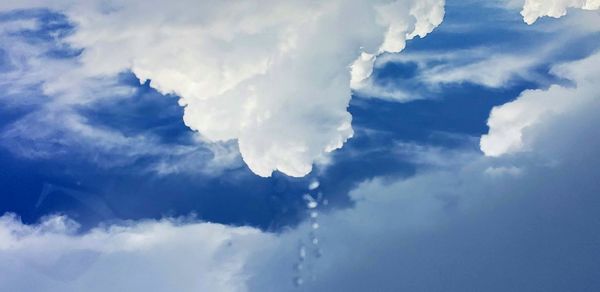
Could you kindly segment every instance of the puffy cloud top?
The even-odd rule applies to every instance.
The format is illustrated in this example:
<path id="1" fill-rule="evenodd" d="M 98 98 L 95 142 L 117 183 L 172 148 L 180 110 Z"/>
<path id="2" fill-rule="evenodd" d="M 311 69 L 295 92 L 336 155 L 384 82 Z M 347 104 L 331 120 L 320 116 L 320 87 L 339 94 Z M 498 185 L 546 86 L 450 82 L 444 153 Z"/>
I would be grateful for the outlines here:
<path id="1" fill-rule="evenodd" d="M 528 140 L 532 140 L 525 133 L 533 126 L 541 123 L 544 118 L 569 112 L 598 100 L 597 85 L 600 81 L 600 52 L 581 60 L 553 67 L 552 72 L 559 77 L 573 81 L 574 85 L 570 86 L 553 85 L 548 90 L 525 90 L 515 101 L 493 108 L 488 121 L 489 131 L 487 135 L 482 136 L 480 143 L 481 149 L 486 155 L 497 156 L 529 149 Z"/>
<path id="2" fill-rule="evenodd" d="M 444 15 L 444 0 L 357 0 L 309 1 L 305 0 L 283 1 L 201 1 L 181 0 L 166 4 L 162 1 L 73 1 L 67 0 L 50 4 L 34 1 L 0 5 L 0 9 L 26 8 L 49 5 L 67 15 L 78 27 L 68 39 L 70 45 L 84 49 L 79 61 L 86 74 L 94 76 L 110 76 L 129 69 L 142 80 L 151 80 L 151 86 L 163 93 L 172 93 L 181 96 L 180 105 L 185 106 L 184 121 L 187 126 L 197 131 L 210 141 L 224 141 L 237 139 L 242 157 L 252 171 L 261 176 L 269 176 L 275 169 L 292 176 L 303 176 L 310 172 L 314 161 L 327 153 L 339 148 L 353 135 L 351 116 L 347 111 L 350 98 L 351 66 L 363 52 L 375 55 L 384 52 L 398 52 L 404 48 L 406 40 L 419 36 L 423 37 L 441 23 Z M 367 63 L 363 74 L 370 74 L 372 65 Z"/>
<path id="3" fill-rule="evenodd" d="M 521 13 L 524 19 L 527 24 L 533 24 L 539 17 L 548 16 L 558 18 L 566 15 L 568 8 L 580 8 L 586 10 L 595 10 L 600 9 L 600 0 L 526 0 L 523 9 Z"/>

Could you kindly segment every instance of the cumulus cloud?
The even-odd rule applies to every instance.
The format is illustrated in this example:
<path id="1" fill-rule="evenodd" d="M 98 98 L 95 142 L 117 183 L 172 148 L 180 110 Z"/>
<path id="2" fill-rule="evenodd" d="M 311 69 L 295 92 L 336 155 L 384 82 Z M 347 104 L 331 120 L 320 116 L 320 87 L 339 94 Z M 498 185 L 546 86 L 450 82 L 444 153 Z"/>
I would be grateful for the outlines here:
<path id="1" fill-rule="evenodd" d="M 375 54 L 363 52 L 355 61 L 351 67 L 351 89 L 358 90 L 370 84 L 363 82 L 373 73 L 373 68 L 377 55 L 387 52 L 392 53 L 397 53 L 403 50 L 406 45 L 406 41 L 412 39 L 417 36 L 423 38 L 442 22 L 444 15 L 444 2 L 440 2 L 435 0 L 419 1 L 413 7 L 402 1 L 397 1 L 377 7 L 380 17 L 385 23 L 389 23 L 389 28 L 383 43 Z M 411 33 L 410 23 L 405 20 L 410 19 L 411 15 L 416 21 Z"/>
<path id="2" fill-rule="evenodd" d="M 310 172 L 314 160 L 338 148 L 353 134 L 350 114 L 346 111 L 350 98 L 350 67 L 363 51 L 368 53 L 397 52 L 403 49 L 406 40 L 425 35 L 441 22 L 444 14 L 444 1 L 385 0 L 371 1 L 364 0 L 315 2 L 307 1 L 261 1 L 257 2 L 189 1 L 184 0 L 167 5 L 159 1 L 130 1 L 125 4 L 105 1 L 56 1 L 52 3 L 29 1 L 2 5 L 4 9 L 27 8 L 46 5 L 67 15 L 76 25 L 76 31 L 66 39 L 70 46 L 85 49 L 78 61 L 87 76 L 110 76 L 129 69 L 142 80 L 151 80 L 151 86 L 163 93 L 174 93 L 181 97 L 180 104 L 185 106 L 184 122 L 191 128 L 198 131 L 209 141 L 223 141 L 237 139 L 242 158 L 254 172 L 267 177 L 276 169 L 293 176 L 302 176 Z"/>
<path id="3" fill-rule="evenodd" d="M 600 79 L 600 53 L 596 53 L 591 56 L 581 60 L 556 66 L 551 70 L 556 76 L 573 81 L 568 85 L 553 85 L 547 89 L 526 90 L 515 101 L 493 108 L 488 121 L 489 131 L 487 135 L 482 136 L 480 143 L 482 152 L 490 156 L 496 156 L 530 149 L 531 144 L 528 140 L 527 134 L 528 128 L 540 123 L 550 116 L 563 114 L 598 102 L 597 90 Z"/>
<path id="4" fill-rule="evenodd" d="M 548 79 L 547 68 L 559 60 L 564 61 L 581 57 L 585 51 L 597 46 L 596 34 L 600 29 L 597 13 L 580 10 L 572 11 L 569 16 L 559 20 L 540 23 L 534 26 L 523 25 L 521 18 L 515 15 L 515 9 L 523 9 L 524 0 L 509 1 L 499 0 L 477 3 L 478 10 L 484 11 L 489 17 L 451 17 L 438 29 L 433 39 L 425 40 L 412 49 L 398 54 L 385 54 L 377 57 L 372 68 L 366 66 L 369 55 L 365 56 L 355 64 L 358 68 L 357 73 L 376 71 L 370 78 L 355 78 L 361 81 L 353 85 L 353 92 L 357 97 L 381 99 L 398 102 L 407 102 L 415 100 L 441 98 L 448 96 L 444 90 L 473 84 L 484 86 L 485 90 L 498 88 L 506 89 L 530 83 L 538 87 L 547 87 L 552 81 Z M 473 10 L 471 1 L 449 3 L 446 8 L 455 15 L 460 15 L 461 11 Z M 448 37 L 453 39 L 457 34 L 462 36 L 468 41 L 448 44 L 441 49 L 436 41 Z M 572 47 L 572 43 L 580 43 L 576 49 Z M 498 21 L 492 22 L 488 19 L 493 18 Z M 498 35 L 514 37 L 505 38 Z"/>
<path id="5" fill-rule="evenodd" d="M 567 14 L 567 8 L 578 8 L 586 10 L 596 10 L 600 9 L 600 0 L 526 0 L 521 13 L 525 22 L 531 25 L 539 18 L 546 16 L 557 18 L 561 17 Z"/>

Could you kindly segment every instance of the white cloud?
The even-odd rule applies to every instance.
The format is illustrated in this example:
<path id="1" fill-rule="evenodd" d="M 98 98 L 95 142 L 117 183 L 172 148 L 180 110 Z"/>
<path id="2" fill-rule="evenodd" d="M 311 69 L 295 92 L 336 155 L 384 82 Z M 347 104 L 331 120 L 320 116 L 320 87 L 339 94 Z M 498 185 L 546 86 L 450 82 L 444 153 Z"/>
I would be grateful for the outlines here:
<path id="1" fill-rule="evenodd" d="M 370 77 L 373 72 L 373 68 L 375 61 L 376 57 L 375 55 L 363 52 L 354 62 L 351 66 L 351 87 L 354 89 L 361 87 L 363 82 Z"/>
<path id="2" fill-rule="evenodd" d="M 118 3 L 102 1 L 22 2 L 3 5 L 4 9 L 49 5 L 54 9 L 64 12 L 78 27 L 68 39 L 69 45 L 84 49 L 76 75 L 93 76 L 110 76 L 129 69 L 142 80 L 151 79 L 151 85 L 163 93 L 175 93 L 182 97 L 181 104 L 185 106 L 184 123 L 211 141 L 237 139 L 243 159 L 255 173 L 268 177 L 276 169 L 293 176 L 302 176 L 310 172 L 314 160 L 338 148 L 353 134 L 350 115 L 346 110 L 350 97 L 350 66 L 360 54 L 359 49 L 375 54 L 386 51 L 399 51 L 403 49 L 405 40 L 424 36 L 443 20 L 444 0 L 388 0 L 368 1 L 364 0 L 315 2 L 305 1 L 263 1 L 255 2 L 191 1 L 184 0 L 167 4 L 158 1 L 133 1 Z M 64 87 L 50 83 L 46 86 L 56 92 Z M 65 76 L 60 84 L 68 83 L 70 76 Z"/>
<path id="3" fill-rule="evenodd" d="M 442 97 L 444 94 L 441 89 L 466 83 L 479 85 L 489 88 L 503 88 L 519 84 L 525 81 L 535 83 L 540 87 L 548 86 L 548 79 L 543 71 L 553 60 L 574 58 L 565 52 L 578 52 L 570 47 L 574 43 L 580 43 L 582 48 L 594 46 L 595 33 L 600 32 L 600 24 L 597 13 L 582 10 L 572 11 L 570 15 L 558 21 L 546 22 L 533 26 L 524 25 L 513 17 L 515 8 L 523 8 L 524 0 L 509 1 L 499 0 L 485 2 L 469 1 L 451 4 L 454 11 L 470 10 L 474 4 L 499 20 L 493 23 L 480 18 L 455 18 L 445 22 L 439 29 L 438 33 L 448 36 L 463 34 L 469 41 L 443 48 L 427 45 L 416 50 L 395 54 L 386 54 L 378 57 L 373 66 L 375 70 L 385 69 L 399 65 L 402 73 L 407 73 L 407 77 L 383 75 L 379 78 L 365 78 L 353 86 L 354 95 L 365 98 L 377 98 L 392 101 L 401 102 Z M 519 37 L 507 39 L 493 37 L 489 30 L 512 34 Z M 365 66 L 363 61 L 360 72 L 370 72 L 371 68 Z"/>
<path id="4" fill-rule="evenodd" d="M 187 220 L 139 221 L 129 225 L 98 228 L 84 234 L 76 234 L 77 224 L 66 218 L 58 216 L 46 218 L 38 225 L 25 225 L 12 215 L 0 216 L 0 270 L 4 278 L 0 283 L 0 290 L 7 291 L 172 291 L 245 291 L 246 276 L 241 273 L 252 252 L 266 246 L 273 236 L 248 227 L 229 227 L 217 224 L 184 222 Z"/>
<path id="5" fill-rule="evenodd" d="M 378 13 L 379 21 L 388 24 L 388 29 L 383 43 L 379 48 L 377 52 L 369 53 L 364 52 L 351 64 L 351 89 L 358 90 L 369 85 L 362 83 L 372 74 L 374 64 L 378 55 L 384 53 L 396 53 L 400 52 L 405 48 L 407 40 L 410 40 L 418 36 L 422 38 L 434 30 L 434 28 L 441 24 L 445 13 L 444 7 L 445 1 L 431 0 L 427 0 L 414 3 L 404 1 L 391 1 L 384 5 L 377 6 L 376 9 Z M 407 20 L 414 16 L 414 20 Z"/>
<path id="6" fill-rule="evenodd" d="M 515 101 L 493 108 L 488 120 L 489 132 L 481 138 L 481 149 L 486 155 L 495 156 L 531 149 L 527 136 L 527 129 L 542 122 L 553 115 L 561 115 L 589 105 L 598 101 L 597 91 L 600 80 L 600 53 L 596 53 L 582 60 L 556 66 L 551 70 L 555 75 L 570 80 L 575 84 L 569 85 L 553 85 L 546 90 L 528 90 L 522 93 Z"/>
<path id="7" fill-rule="evenodd" d="M 578 8 L 586 10 L 595 10 L 600 9 L 600 0 L 526 0 L 521 13 L 525 22 L 531 25 L 540 17 L 547 16 L 557 18 L 561 17 L 567 14 L 567 8 Z"/>
<path id="8" fill-rule="evenodd" d="M 469 82 L 492 88 L 499 88 L 504 86 L 513 78 L 520 75 L 526 78 L 530 68 L 540 63 L 540 57 L 535 57 L 523 55 L 506 55 L 497 54 L 460 66 L 436 66 L 423 74 L 424 81 L 430 84 L 459 84 L 465 82 Z"/>

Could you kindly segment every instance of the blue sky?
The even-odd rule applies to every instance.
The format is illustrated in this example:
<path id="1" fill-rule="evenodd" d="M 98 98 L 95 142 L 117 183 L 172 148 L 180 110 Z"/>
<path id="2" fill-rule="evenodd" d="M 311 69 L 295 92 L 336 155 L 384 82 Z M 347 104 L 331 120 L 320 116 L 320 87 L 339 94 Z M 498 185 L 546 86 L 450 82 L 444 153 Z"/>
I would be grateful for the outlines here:
<path id="1" fill-rule="evenodd" d="M 599 289 L 598 178 L 597 90 L 600 19 L 595 1 L 554 1 L 554 6 L 535 5 L 538 1 L 356 1 L 346 5 L 333 1 L 331 7 L 312 6 L 299 0 L 284 4 L 267 3 L 287 15 L 281 17 L 240 5 L 181 2 L 180 6 L 147 10 L 138 3 L 118 5 L 97 0 L 83 6 L 64 1 L 0 5 L 0 215 L 0 271 L 9 275 L 1 288 L 16 291 L 585 291 Z M 372 54 L 372 73 L 355 83 L 353 62 L 362 52 Z M 307 25 L 305 15 L 296 11 L 305 4 L 308 15 L 326 15 Z M 530 25 L 524 23 L 524 14 L 542 17 Z M 398 36 L 413 36 L 406 39 L 405 47 L 397 48 Z M 344 126 L 351 119 L 353 135 Z M 356 19 L 345 27 L 346 16 Z M 126 276 L 128 270 L 143 276 Z M 400 29 L 401 35 L 385 33 Z"/>

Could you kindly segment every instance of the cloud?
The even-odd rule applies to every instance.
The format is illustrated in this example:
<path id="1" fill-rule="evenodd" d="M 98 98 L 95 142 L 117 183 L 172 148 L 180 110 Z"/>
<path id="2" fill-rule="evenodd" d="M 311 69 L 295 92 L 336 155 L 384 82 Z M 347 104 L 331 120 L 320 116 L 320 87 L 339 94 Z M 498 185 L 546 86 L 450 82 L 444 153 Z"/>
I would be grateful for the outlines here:
<path id="1" fill-rule="evenodd" d="M 555 114 L 545 114 L 539 121 L 528 126 L 524 136 L 531 151 L 491 158 L 471 150 L 449 151 L 439 148 L 400 144 L 398 151 L 405 152 L 421 165 L 416 175 L 407 179 L 377 178 L 364 182 L 351 192 L 353 208 L 320 213 L 318 200 L 310 199 L 306 222 L 295 228 L 276 234 L 245 227 L 232 227 L 184 219 L 143 220 L 117 224 L 107 224 L 87 232 L 77 232 L 77 223 L 62 216 L 49 217 L 34 225 L 23 224 L 13 214 L 0 218 L 0 270 L 3 276 L 0 290 L 17 291 L 151 291 L 295 291 L 294 283 L 300 283 L 307 291 L 396 291 L 400 290 L 421 291 L 532 291 L 598 290 L 600 283 L 595 275 L 600 258 L 595 243 L 600 240 L 597 230 L 597 216 L 600 206 L 597 166 L 600 162 L 600 139 L 597 134 L 600 104 L 596 98 L 583 99 L 584 103 Z M 593 93 L 595 63 L 598 58 L 596 54 L 585 59 L 557 66 L 554 71 L 577 82 L 577 87 L 564 88 L 578 92 L 574 99 L 583 97 L 582 92 Z M 538 91 L 553 101 L 554 90 Z M 321 187 L 313 182 L 310 192 L 317 195 Z"/>
<path id="2" fill-rule="evenodd" d="M 595 103 L 535 126 L 535 151 L 497 159 L 466 150 L 441 154 L 443 150 L 424 147 L 411 148 L 411 155 L 417 160 L 430 165 L 409 179 L 377 178 L 363 183 L 350 193 L 355 205 L 348 209 L 307 215 L 318 220 L 319 228 L 314 229 L 312 219 L 291 230 L 278 234 L 267 233 L 251 228 L 196 222 L 191 219 L 174 219 L 135 221 L 122 225 L 106 225 L 81 234 L 76 231 L 77 224 L 62 216 L 49 217 L 36 225 L 24 225 L 11 214 L 0 218 L 0 270 L 3 274 L 0 289 L 10 291 L 148 291 L 296 291 L 295 283 L 300 283 L 306 291 L 396 291 L 400 290 L 423 291 L 528 291 L 538 289 L 554 291 L 597 289 L 600 283 L 594 273 L 598 267 L 597 240 L 597 215 L 600 208 L 596 168 L 599 162 L 600 139 L 593 135 L 600 120 L 595 113 L 600 109 L 600 104 Z"/>
<path id="3" fill-rule="evenodd" d="M 522 19 L 515 14 L 515 8 L 523 8 L 524 1 L 511 3 L 501 0 L 482 3 L 472 1 L 449 3 L 446 8 L 449 18 L 435 31 L 436 35 L 419 42 L 400 54 L 385 54 L 377 57 L 373 68 L 364 67 L 364 59 L 358 72 L 376 72 L 369 78 L 355 78 L 363 81 L 353 85 L 353 92 L 357 97 L 382 99 L 390 101 L 403 102 L 425 99 L 447 98 L 449 90 L 466 87 L 472 85 L 478 85 L 488 92 L 494 89 L 508 90 L 526 84 L 533 84 L 538 87 L 547 87 L 552 81 L 546 70 L 554 63 L 576 59 L 589 54 L 591 49 L 598 47 L 596 34 L 600 29 L 600 24 L 597 20 L 597 13 L 578 10 L 560 20 L 540 23 L 534 26 L 523 25 Z M 482 16 L 460 17 L 464 11 L 469 11 L 476 4 Z M 460 34 L 465 41 L 453 42 Z M 441 49 L 438 40 L 444 40 L 445 44 Z M 571 43 L 580 43 L 575 49 Z M 489 21 L 491 16 L 497 21 Z"/>
<path id="4" fill-rule="evenodd" d="M 225 169 L 239 166 L 241 162 L 236 144 L 228 143 L 212 143 L 200 137 L 191 137 L 189 143 L 165 144 L 151 128 L 135 133 L 123 133 L 118 129 L 97 124 L 95 118 L 86 116 L 83 110 L 96 109 L 107 103 L 119 108 L 110 110 L 116 112 L 125 107 L 124 103 L 134 100 L 140 103 L 152 104 L 154 98 L 167 98 L 157 94 L 145 93 L 137 86 L 125 83 L 121 74 L 101 76 L 83 69 L 78 59 L 73 57 L 78 51 L 66 45 L 64 39 L 72 28 L 64 17 L 47 11 L 33 11 L 9 13 L 0 19 L 0 50 L 4 58 L 0 70 L 1 105 L 9 111 L 22 112 L 15 120 L 11 120 L 0 129 L 0 145 L 9 150 L 16 156 L 32 159 L 47 159 L 66 158 L 70 159 L 79 154 L 102 168 L 111 168 L 134 164 L 142 158 L 151 158 L 152 162 L 143 168 L 143 172 L 166 174 L 178 172 L 218 175 Z M 162 107 L 160 116 L 170 115 L 169 109 Z M 130 116 L 136 113 L 128 112 Z"/>
<path id="5" fill-rule="evenodd" d="M 267 177 L 276 169 L 293 176 L 302 176 L 310 172 L 314 160 L 340 147 L 353 134 L 350 114 L 346 111 L 350 98 L 350 66 L 363 50 L 374 54 L 387 51 L 397 52 L 404 48 L 404 42 L 417 36 L 423 37 L 443 20 L 444 0 L 416 1 L 412 0 L 346 1 L 330 1 L 323 3 L 301 1 L 231 2 L 186 0 L 167 5 L 159 1 L 130 1 L 124 4 L 101 1 L 56 1 L 51 3 L 30 1 L 2 5 L 4 9 L 28 8 L 46 5 L 67 15 L 77 28 L 66 40 L 71 47 L 83 49 L 77 70 L 72 75 L 108 77 L 130 69 L 141 80 L 151 80 L 151 86 L 163 93 L 174 93 L 181 97 L 180 104 L 185 106 L 184 122 L 191 128 L 198 131 L 209 141 L 223 141 L 237 139 L 242 158 L 254 172 Z M 57 93 L 70 78 L 65 75 L 60 83 L 48 82 L 46 86 Z"/>
<path id="6" fill-rule="evenodd" d="M 598 229 L 599 194 L 598 173 L 600 138 L 597 134 L 600 105 L 595 97 L 598 53 L 588 58 L 554 67 L 554 74 L 574 82 L 572 86 L 554 86 L 547 90 L 527 91 L 515 101 L 497 109 L 511 115 L 500 115 L 501 125 L 515 125 L 529 151 L 493 158 L 467 151 L 459 153 L 440 153 L 440 149 L 406 146 L 415 160 L 428 165 L 410 179 L 380 178 L 365 182 L 351 193 L 355 204 L 352 208 L 313 215 L 310 210 L 307 215 L 318 220 L 319 228 L 315 229 L 313 220 L 281 234 L 272 234 L 245 227 L 231 227 L 185 219 L 146 220 L 105 226 L 83 233 L 77 232 L 77 223 L 61 216 L 48 217 L 35 225 L 25 225 L 11 214 L 0 218 L 0 290 L 13 291 L 258 291 L 297 291 L 293 284 L 302 282 L 302 289 L 310 291 L 566 291 L 599 290 L 600 283 L 595 272 L 600 268 L 597 244 L 600 240 Z M 535 117 L 523 126 L 523 111 Z M 559 99 L 569 92 L 570 104 Z M 549 106 L 539 100 L 555 102 L 561 106 Z"/>
<path id="7" fill-rule="evenodd" d="M 419 147 L 410 149 L 411 157 L 428 166 L 420 167 L 416 175 L 407 179 L 378 178 L 365 182 L 350 193 L 356 205 L 352 208 L 319 216 L 319 245 L 324 253 L 315 266 L 302 273 L 306 291 L 465 291 L 594 290 L 600 286 L 594 274 L 599 256 L 592 243 L 600 240 L 598 233 L 589 231 L 597 229 L 597 214 L 600 209 L 599 186 L 597 182 L 597 167 L 599 160 L 600 138 L 596 134 L 600 119 L 597 114 L 600 104 L 597 100 L 562 114 L 549 117 L 529 128 L 531 151 L 498 158 L 485 157 L 467 150 L 442 153 L 436 148 Z M 249 283 L 252 291 L 287 291 L 286 284 L 268 273 L 260 273 L 264 277 L 257 277 Z M 268 260 L 261 267 L 284 271 L 290 264 L 280 259 L 295 252 L 293 248 L 282 248 L 283 251 L 266 251 Z M 590 64 L 581 61 L 562 66 L 563 70 L 574 70 L 569 77 L 588 76 L 589 72 L 578 70 Z M 300 227 L 298 233 L 309 233 Z M 292 245 L 292 239 L 283 246 Z"/>
<path id="8" fill-rule="evenodd" d="M 503 88 L 521 80 L 538 81 L 543 80 L 538 73 L 532 72 L 536 67 L 541 66 L 547 61 L 549 56 L 557 51 L 558 44 L 553 47 L 536 46 L 535 53 L 523 51 L 516 53 L 497 53 L 498 48 L 492 48 L 485 46 L 480 46 L 472 48 L 443 51 L 407 52 L 400 54 L 390 54 L 379 57 L 374 65 L 375 70 L 384 70 L 388 66 L 402 66 L 407 67 L 406 72 L 410 72 L 414 65 L 414 75 L 406 79 L 380 81 L 373 77 L 364 79 L 359 85 L 353 88 L 353 93 L 362 98 L 375 98 L 400 102 L 407 102 L 415 100 L 433 98 L 442 91 L 441 87 L 449 85 L 459 85 L 467 83 L 480 85 L 489 88 Z M 556 42 L 562 44 L 562 39 Z"/>
<path id="9" fill-rule="evenodd" d="M 597 92 L 600 73 L 600 53 L 596 53 L 591 56 L 581 60 L 560 65 L 553 67 L 552 72 L 559 77 L 572 81 L 571 85 L 553 85 L 547 89 L 526 90 L 515 101 L 496 107 L 492 111 L 488 120 L 489 132 L 481 138 L 481 149 L 486 155 L 495 156 L 531 149 L 531 144 L 528 140 L 528 131 L 530 127 L 543 122 L 555 115 L 561 115 L 598 102 Z"/>
<path id="10" fill-rule="evenodd" d="M 139 221 L 134 224 L 99 228 L 82 235 L 76 233 L 77 224 L 69 219 L 61 216 L 46 217 L 39 225 L 24 225 L 13 215 L 0 216 L 0 257 L 4 261 L 0 267 L 3 277 L 0 289 L 7 291 L 171 291 L 245 291 L 245 276 L 241 273 L 253 250 L 257 250 L 272 240 L 273 236 L 248 227 L 231 227 L 208 223 L 192 223 L 187 219 L 152 221 Z"/>
<path id="11" fill-rule="evenodd" d="M 545 16 L 559 18 L 567 14 L 567 8 L 578 8 L 586 10 L 596 10 L 600 9 L 600 0 L 526 0 L 521 13 L 525 22 L 530 25 L 534 23 L 539 18 Z"/>
<path id="12" fill-rule="evenodd" d="M 493 56 L 472 62 L 462 66 L 437 66 L 428 72 L 423 74 L 428 84 L 445 84 L 469 82 L 492 88 L 499 88 L 504 86 L 516 75 L 522 75 L 526 77 L 529 69 L 538 64 L 539 58 L 528 58 L 528 56 L 506 55 L 493 55 Z"/>

